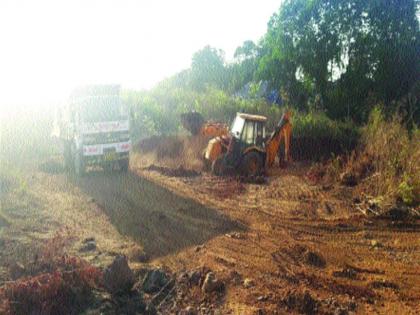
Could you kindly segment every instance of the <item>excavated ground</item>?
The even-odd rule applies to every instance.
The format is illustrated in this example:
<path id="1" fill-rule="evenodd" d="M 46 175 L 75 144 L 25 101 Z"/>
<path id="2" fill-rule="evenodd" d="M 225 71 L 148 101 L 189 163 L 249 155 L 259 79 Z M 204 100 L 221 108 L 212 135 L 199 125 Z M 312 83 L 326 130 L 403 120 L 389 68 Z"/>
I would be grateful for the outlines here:
<path id="1" fill-rule="evenodd" d="M 309 166 L 304 163 L 295 163 L 286 169 L 273 169 L 266 185 L 245 184 L 232 179 L 218 178 L 204 173 L 201 177 L 186 178 L 168 177 L 156 170 L 148 170 L 143 166 L 148 162 L 139 155 L 133 157 L 133 168 L 136 173 L 167 188 L 175 193 L 216 209 L 221 213 L 238 222 L 244 227 L 244 231 L 217 236 L 199 247 L 193 247 L 158 259 L 159 263 L 164 263 L 174 270 L 189 270 L 199 266 L 208 266 L 229 283 L 223 310 L 236 314 L 252 314 L 264 310 L 267 314 L 291 312 L 312 313 L 311 304 L 315 304 L 319 313 L 344 312 L 394 314 L 416 314 L 420 312 L 420 221 L 398 222 L 368 218 L 356 209 L 353 190 L 347 187 L 311 185 L 306 176 Z M 247 288 L 238 280 L 250 279 L 253 285 Z M 306 299 L 308 292 L 314 301 Z"/>
<path id="2" fill-rule="evenodd" d="M 64 237 L 59 250 L 81 257 L 98 266 L 107 266 L 119 252 L 129 257 L 131 267 L 137 270 L 147 266 L 161 266 L 177 275 L 194 270 L 211 270 L 225 284 L 223 293 L 208 297 L 194 286 L 184 288 L 181 293 L 161 305 L 161 313 L 175 313 L 191 305 L 202 314 L 268 314 L 305 313 L 344 314 L 349 313 L 420 314 L 420 221 L 396 222 L 368 218 L 355 209 L 352 189 L 343 187 L 310 185 L 305 175 L 309 166 L 303 163 L 294 163 L 286 169 L 274 169 L 266 184 L 260 185 L 239 182 L 233 179 L 215 177 L 205 173 L 190 176 L 161 172 L 163 166 L 147 168 L 151 163 L 139 153 L 132 155 L 130 174 L 106 173 L 94 170 L 80 180 L 64 174 L 59 168 L 51 172 L 33 167 L 24 171 L 25 186 L 11 191 L 2 191 L 2 204 L 0 216 L 0 281 L 6 282 L 20 276 L 12 273 L 15 262 L 25 265 L 45 242 L 58 234 Z M 97 247 L 94 251 L 80 251 L 83 240 L 91 237 L 95 238 Z"/>

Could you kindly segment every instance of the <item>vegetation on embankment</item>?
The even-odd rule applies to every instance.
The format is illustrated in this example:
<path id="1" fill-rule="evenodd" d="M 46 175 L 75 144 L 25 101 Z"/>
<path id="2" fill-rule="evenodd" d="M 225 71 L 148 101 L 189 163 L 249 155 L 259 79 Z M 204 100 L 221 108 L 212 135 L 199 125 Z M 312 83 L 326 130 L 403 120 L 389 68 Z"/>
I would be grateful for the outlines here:
<path id="1" fill-rule="evenodd" d="M 208 45 L 193 54 L 190 67 L 162 81 L 151 92 L 131 92 L 124 95 L 127 102 L 138 107 L 139 118 L 145 125 L 144 130 L 171 133 L 178 125 L 174 118 L 180 112 L 194 109 L 202 113 L 207 118 L 228 121 L 238 109 L 251 112 L 255 108 L 260 113 L 274 118 L 278 106 L 287 106 L 303 112 L 321 111 L 332 120 L 352 120 L 359 124 L 366 123 L 372 109 L 378 104 L 383 104 L 387 115 L 397 112 L 407 121 L 420 123 L 420 60 L 417 55 L 420 50 L 420 37 L 418 13 L 419 8 L 415 0 L 395 1 L 373 1 L 341 0 L 329 2 L 318 0 L 294 0 L 284 2 L 268 21 L 266 33 L 256 42 L 247 40 L 235 50 L 233 61 L 227 62 L 223 51 Z M 259 99 L 265 99 L 274 104 L 273 108 L 262 106 Z"/>
<path id="2" fill-rule="evenodd" d="M 420 130 L 417 128 L 413 128 L 410 133 L 397 115 L 387 120 L 379 108 L 375 108 L 370 115 L 369 123 L 363 128 L 361 141 L 358 149 L 353 153 L 345 167 L 345 172 L 351 176 L 362 185 L 360 189 L 367 193 L 380 198 L 380 203 L 390 205 L 396 200 L 408 205 L 415 206 L 420 205 Z"/>
<path id="3" fill-rule="evenodd" d="M 339 182 L 344 185 L 356 187 L 353 191 L 356 200 L 361 203 L 365 198 L 369 203 L 369 211 L 376 214 L 381 214 L 393 207 L 400 210 L 400 206 L 410 206 L 413 215 L 420 217 L 420 130 L 415 125 L 408 128 L 398 115 L 386 118 L 381 108 L 377 107 L 371 112 L 369 120 L 360 130 L 360 137 L 355 149 L 350 153 L 333 157 L 327 161 L 313 164 L 307 175 L 311 181 L 328 184 Z"/>

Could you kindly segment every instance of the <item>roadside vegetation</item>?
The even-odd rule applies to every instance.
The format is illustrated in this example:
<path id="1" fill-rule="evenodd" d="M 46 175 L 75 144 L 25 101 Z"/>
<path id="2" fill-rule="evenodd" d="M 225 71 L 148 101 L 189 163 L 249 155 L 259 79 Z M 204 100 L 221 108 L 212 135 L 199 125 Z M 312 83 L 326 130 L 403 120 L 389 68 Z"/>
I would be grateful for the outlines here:
<path id="1" fill-rule="evenodd" d="M 418 206 L 420 202 L 420 133 L 417 126 L 409 131 L 398 116 L 394 116 L 386 120 L 383 113 L 378 107 L 372 111 L 368 124 L 363 128 L 362 137 L 359 147 L 350 157 L 349 161 L 345 167 L 345 175 L 350 177 L 357 182 L 362 182 L 362 186 L 364 191 L 369 194 L 378 197 L 381 204 L 390 206 L 396 201 L 412 206 Z"/>

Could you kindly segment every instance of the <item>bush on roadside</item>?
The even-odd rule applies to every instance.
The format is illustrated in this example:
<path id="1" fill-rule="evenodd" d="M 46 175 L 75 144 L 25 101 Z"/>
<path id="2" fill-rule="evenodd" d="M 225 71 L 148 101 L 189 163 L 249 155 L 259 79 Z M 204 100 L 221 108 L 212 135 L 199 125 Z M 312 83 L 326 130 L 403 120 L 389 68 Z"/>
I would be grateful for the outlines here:
<path id="1" fill-rule="evenodd" d="M 57 269 L 54 272 L 44 273 L 31 277 L 23 278 L 7 284 L 0 289 L 0 295 L 2 302 L 0 305 L 0 311 L 6 314 L 78 314 L 88 305 L 92 298 L 92 290 L 101 285 L 102 279 L 102 273 L 99 269 L 76 257 L 63 256 L 56 264 Z"/>
<path id="2" fill-rule="evenodd" d="M 27 262 L 19 268 L 19 273 L 15 281 L 10 281 L 0 287 L 0 314 L 78 314 L 93 302 L 93 289 L 99 289 L 103 287 L 103 275 L 102 270 L 92 265 L 81 258 L 65 254 L 65 249 L 71 240 L 70 231 L 65 232 L 57 232 L 52 238 L 48 239 L 42 247 L 35 251 L 33 260 Z M 14 268 L 9 265 L 9 269 Z"/>

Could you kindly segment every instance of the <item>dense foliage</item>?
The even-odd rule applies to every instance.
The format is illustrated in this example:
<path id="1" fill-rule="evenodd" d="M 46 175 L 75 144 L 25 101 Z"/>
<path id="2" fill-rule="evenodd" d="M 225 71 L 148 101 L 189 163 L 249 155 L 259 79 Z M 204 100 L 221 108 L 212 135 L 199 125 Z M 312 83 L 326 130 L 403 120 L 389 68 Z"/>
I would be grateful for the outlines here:
<path id="1" fill-rule="evenodd" d="M 301 103 L 307 101 L 314 106 L 323 109 L 333 118 L 351 117 L 359 121 L 366 119 L 374 103 L 383 103 L 388 110 L 396 109 L 397 103 L 392 104 L 411 92 L 420 74 L 420 48 L 419 25 L 416 15 L 416 1 L 412 0 L 385 1 L 335 0 L 326 1 L 322 0 L 288 0 L 283 4 L 278 13 L 272 16 L 268 26 L 268 30 L 261 43 L 261 58 L 259 64 L 259 76 L 272 82 L 273 86 L 283 88 L 290 98 L 291 103 Z M 409 99 L 397 104 L 406 116 L 412 109 Z M 419 106 L 418 99 L 415 105 Z"/>

